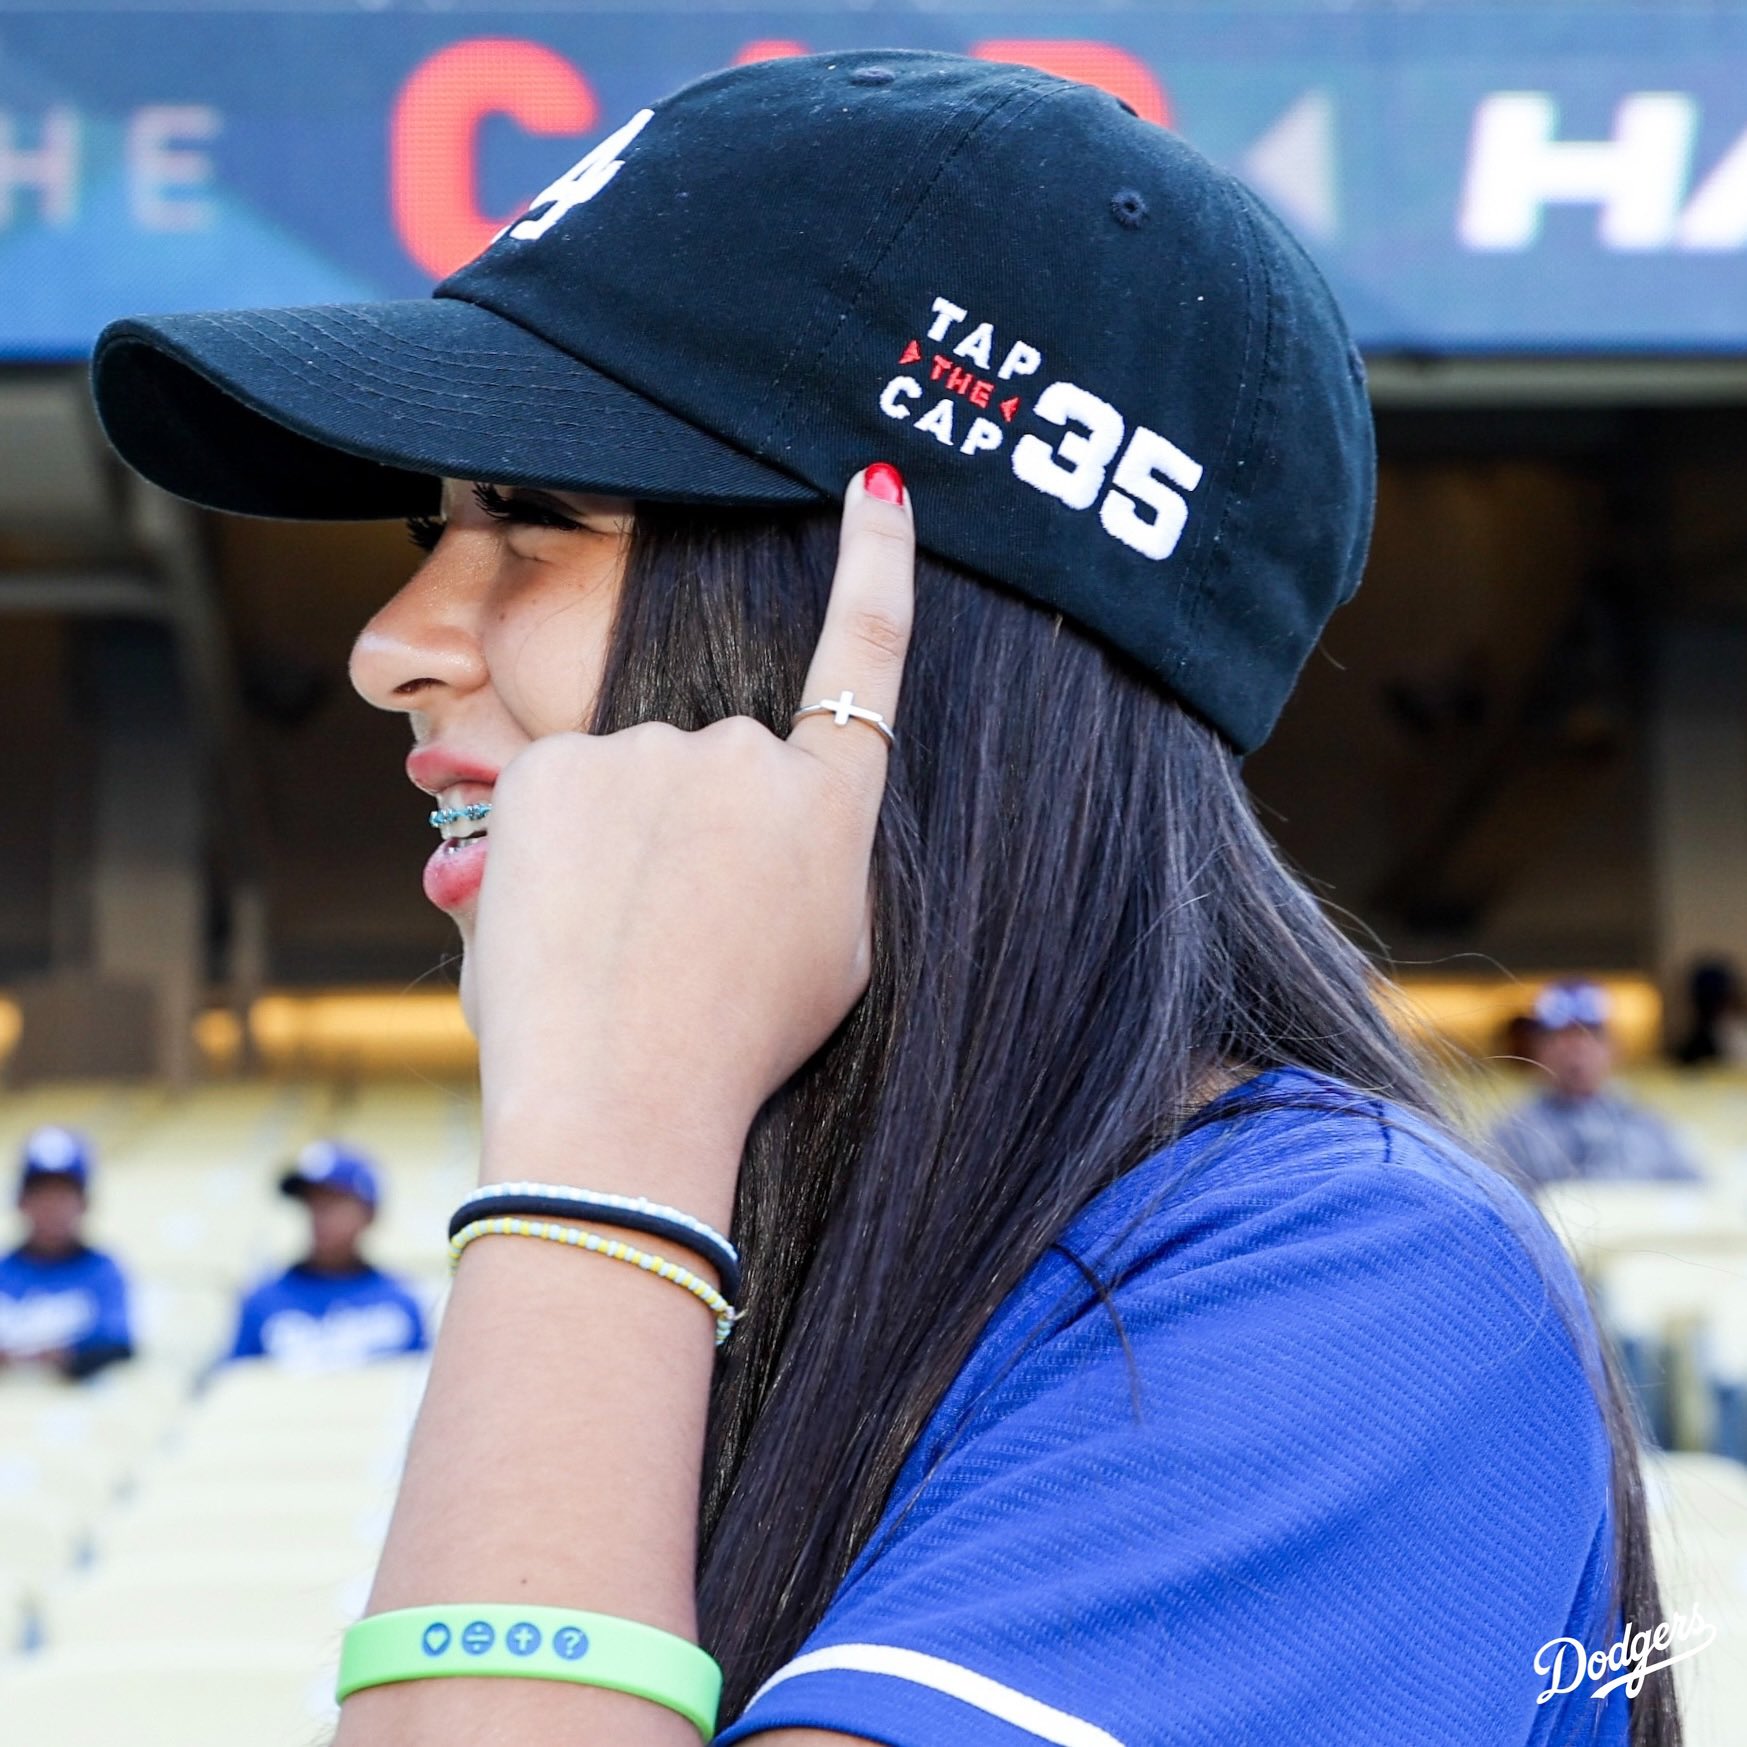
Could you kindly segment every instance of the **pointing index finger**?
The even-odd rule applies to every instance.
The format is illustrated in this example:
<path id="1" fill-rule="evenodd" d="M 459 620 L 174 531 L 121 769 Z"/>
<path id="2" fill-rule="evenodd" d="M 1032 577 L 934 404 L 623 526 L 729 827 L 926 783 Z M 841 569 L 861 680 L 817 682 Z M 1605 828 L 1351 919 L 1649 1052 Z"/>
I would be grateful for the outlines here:
<path id="1" fill-rule="evenodd" d="M 886 740 L 873 724 L 854 720 L 855 713 L 872 709 L 895 730 L 902 671 L 910 640 L 914 598 L 914 531 L 910 496 L 895 466 L 876 462 L 852 478 L 846 491 L 837 563 L 823 627 L 797 708 L 824 702 L 839 704 L 847 691 L 852 701 L 832 714 L 810 714 L 793 723 L 789 739 L 840 767 L 865 769 L 875 781 L 883 781 Z"/>

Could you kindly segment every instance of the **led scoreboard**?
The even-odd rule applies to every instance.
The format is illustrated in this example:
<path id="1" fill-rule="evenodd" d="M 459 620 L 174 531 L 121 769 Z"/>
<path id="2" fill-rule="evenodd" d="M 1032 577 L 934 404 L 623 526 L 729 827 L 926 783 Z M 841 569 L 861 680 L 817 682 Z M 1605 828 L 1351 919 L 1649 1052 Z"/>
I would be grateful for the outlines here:
<path id="1" fill-rule="evenodd" d="M 1373 353 L 1728 352 L 1747 350 L 1747 9 L 1587 5 L 1291 3 L 985 11 L 894 8 L 518 10 L 394 5 L 138 7 L 0 2 L 0 356 L 75 359 L 105 320 L 122 312 L 415 296 L 482 246 L 539 189 L 645 103 L 681 82 L 732 62 L 848 47 L 933 47 L 1037 65 L 1111 88 L 1153 125 L 1172 127 L 1253 184 L 1297 231 L 1328 273 L 1364 346 Z"/>

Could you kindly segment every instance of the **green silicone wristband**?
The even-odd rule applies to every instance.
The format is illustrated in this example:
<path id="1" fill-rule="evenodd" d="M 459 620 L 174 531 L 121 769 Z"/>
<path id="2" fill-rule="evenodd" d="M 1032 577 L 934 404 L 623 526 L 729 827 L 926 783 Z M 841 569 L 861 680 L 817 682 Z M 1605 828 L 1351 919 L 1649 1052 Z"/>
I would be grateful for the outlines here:
<path id="1" fill-rule="evenodd" d="M 465 1676 L 540 1678 L 608 1688 L 655 1702 L 688 1718 L 706 1742 L 713 1736 L 722 1680 L 720 1668 L 704 1650 L 684 1639 L 640 1622 L 560 1608 L 511 1605 L 451 1605 L 397 1610 L 365 1618 L 345 1632 L 336 1695 L 341 1702 L 363 1688 L 420 1679 Z"/>

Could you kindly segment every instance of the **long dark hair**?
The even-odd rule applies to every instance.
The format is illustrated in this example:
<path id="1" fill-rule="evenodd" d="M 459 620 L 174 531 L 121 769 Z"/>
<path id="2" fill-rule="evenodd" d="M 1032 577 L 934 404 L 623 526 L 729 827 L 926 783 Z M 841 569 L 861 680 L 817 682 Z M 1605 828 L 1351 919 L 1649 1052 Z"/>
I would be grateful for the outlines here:
<path id="1" fill-rule="evenodd" d="M 703 1639 L 725 1666 L 724 1717 L 736 1716 L 759 1683 L 796 1650 L 875 1527 L 902 1462 L 998 1304 L 1097 1192 L 1185 1130 L 1207 1065 L 1305 1066 L 1446 1128 L 1429 1072 L 1378 1007 L 1375 971 L 1283 864 L 1255 819 L 1230 748 L 1117 654 L 1017 594 L 925 556 L 918 565 L 916 618 L 875 856 L 875 949 L 871 988 L 836 1034 L 762 1112 L 748 1140 L 736 1214 L 748 1311 L 720 1367 L 712 1411 L 699 1573 Z M 741 712 L 786 735 L 822 620 L 836 554 L 836 513 L 781 515 L 641 505 L 593 728 L 606 733 L 653 716 L 690 729 Z M 1615 1602 L 1637 1623 L 1660 1618 L 1632 1421 L 1611 1360 L 1593 1376 L 1614 1448 Z M 1676 1747 L 1680 1733 L 1671 1686 L 1648 1681 L 1633 1706 L 1633 1747 Z"/>

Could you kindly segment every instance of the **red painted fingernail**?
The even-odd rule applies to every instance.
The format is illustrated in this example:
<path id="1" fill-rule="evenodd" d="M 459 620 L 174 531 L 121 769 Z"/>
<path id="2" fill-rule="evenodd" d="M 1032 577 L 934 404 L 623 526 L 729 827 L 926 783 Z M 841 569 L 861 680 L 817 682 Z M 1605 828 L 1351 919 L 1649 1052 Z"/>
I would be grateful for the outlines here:
<path id="1" fill-rule="evenodd" d="M 904 500 L 904 485 L 899 471 L 889 463 L 878 462 L 868 466 L 864 474 L 864 488 L 868 494 L 883 501 L 901 505 Z"/>

